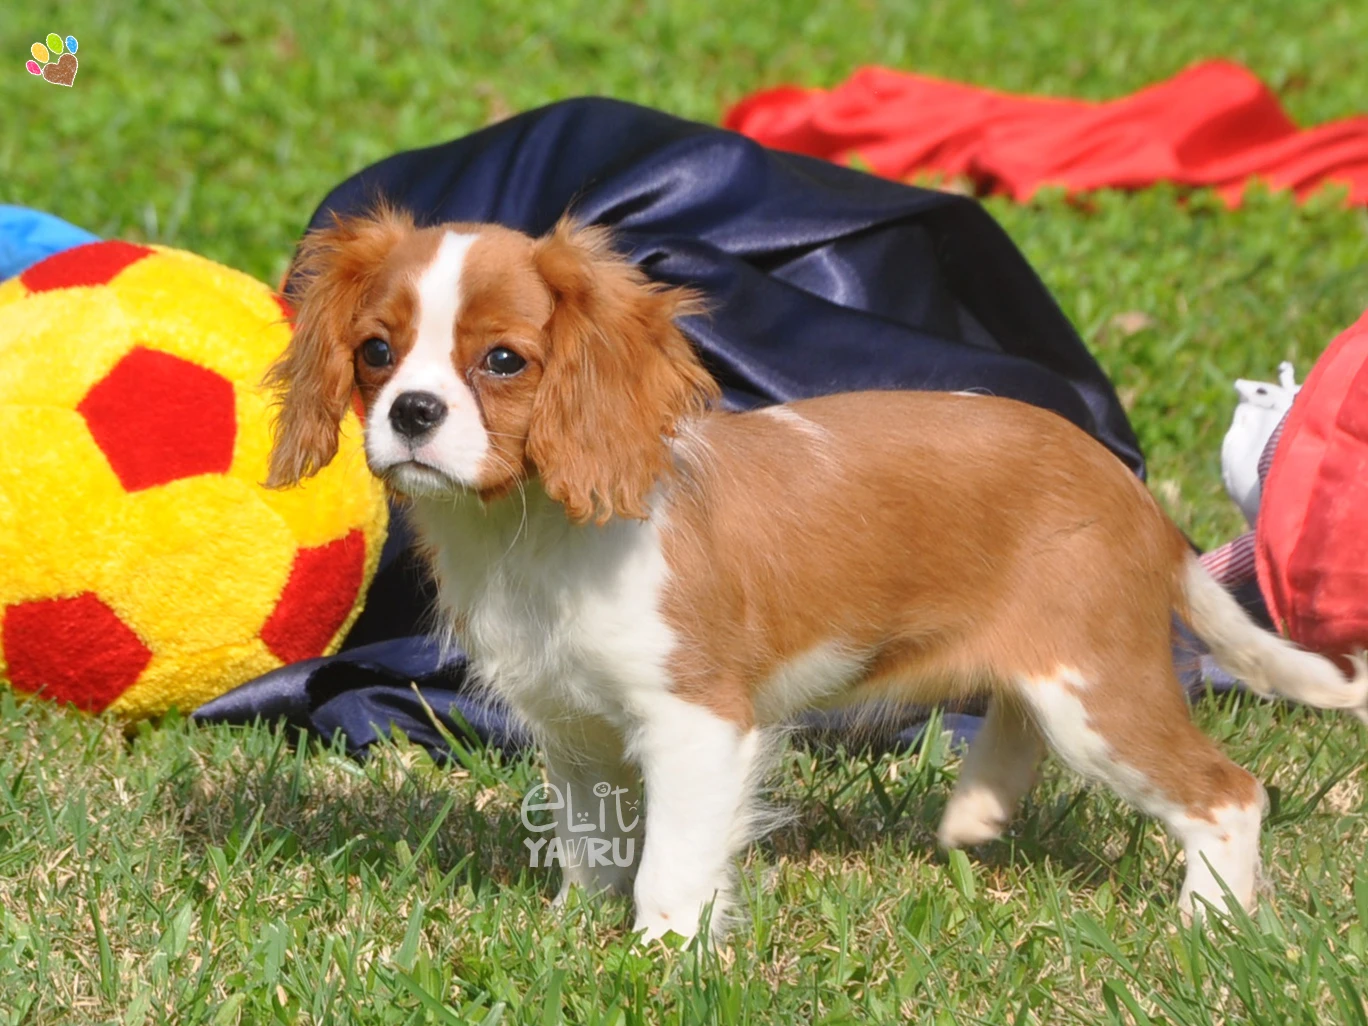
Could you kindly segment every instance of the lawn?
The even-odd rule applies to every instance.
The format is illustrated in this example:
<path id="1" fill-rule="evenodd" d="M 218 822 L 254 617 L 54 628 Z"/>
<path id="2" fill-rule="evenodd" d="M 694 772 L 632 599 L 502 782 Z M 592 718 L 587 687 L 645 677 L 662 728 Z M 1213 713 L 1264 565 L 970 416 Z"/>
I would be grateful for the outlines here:
<path id="1" fill-rule="evenodd" d="M 1172 906 L 1182 874 L 1174 847 L 1156 826 L 1053 766 L 1008 838 L 967 856 L 937 853 L 931 833 L 959 764 L 937 733 L 920 752 L 896 758 L 795 750 L 777 772 L 774 798 L 795 817 L 742 863 L 748 921 L 719 952 L 633 947 L 624 905 L 547 907 L 556 881 L 527 868 L 517 807 L 538 768 L 478 753 L 451 770 L 401 742 L 363 764 L 271 729 L 201 729 L 178 719 L 127 739 L 116 725 L 0 696 L 0 1023 L 517 1022 L 1368 1023 L 1361 994 L 1368 944 L 1367 796 L 1362 734 L 1351 722 L 1231 699 L 1201 702 L 1198 718 L 1275 796 L 1264 848 L 1270 889 L 1256 916 L 1183 929 Z M 1143 86 L 1206 55 L 1247 62 L 1306 124 L 1368 108 L 1368 4 L 1278 0 L 1232 4 L 1084 0 L 825 4 L 552 0 L 373 3 L 37 2 L 1 16 L 0 201 L 45 208 L 103 235 L 180 245 L 275 281 L 317 200 L 343 176 L 394 150 L 450 138 L 511 112 L 577 93 L 607 93 L 710 122 L 748 90 L 785 81 L 832 85 L 862 63 L 881 63 L 1011 89 L 1105 98 Z M 988 200 L 1118 384 L 1151 462 L 1151 485 L 1182 526 L 1203 545 L 1217 544 L 1241 526 L 1220 485 L 1219 450 L 1239 375 L 1270 378 L 1283 358 L 1304 373 L 1330 338 L 1368 306 L 1368 215 L 1324 194 L 1305 206 L 1262 193 L 1233 213 L 1208 197 L 1162 188 L 1137 195 L 1103 193 L 1077 204 L 1049 194 L 1023 206 Z M 81 68 L 72 90 L 47 87 L 21 70 L 29 44 L 53 31 L 79 37 Z"/>

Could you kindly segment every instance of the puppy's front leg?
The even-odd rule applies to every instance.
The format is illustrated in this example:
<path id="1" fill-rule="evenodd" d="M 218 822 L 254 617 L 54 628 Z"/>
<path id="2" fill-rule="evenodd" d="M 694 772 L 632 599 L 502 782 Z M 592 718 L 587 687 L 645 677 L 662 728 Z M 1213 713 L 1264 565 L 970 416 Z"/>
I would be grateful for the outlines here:
<path id="1" fill-rule="evenodd" d="M 630 738 L 630 753 L 642 767 L 646 790 L 646 828 L 645 847 L 634 890 L 636 913 L 634 929 L 650 940 L 672 931 L 689 938 L 699 930 L 701 913 L 712 902 L 712 934 L 721 933 L 730 901 L 731 857 L 750 835 L 750 805 L 762 746 L 758 730 L 744 730 L 701 706 L 667 695 L 651 698 L 638 731 Z"/>
<path id="2" fill-rule="evenodd" d="M 554 904 L 562 905 L 574 885 L 592 892 L 628 893 L 640 858 L 643 827 L 640 773 L 625 761 L 621 740 L 608 730 L 587 730 L 543 739 L 548 781 L 560 797 L 561 806 L 553 811 L 563 882 Z"/>

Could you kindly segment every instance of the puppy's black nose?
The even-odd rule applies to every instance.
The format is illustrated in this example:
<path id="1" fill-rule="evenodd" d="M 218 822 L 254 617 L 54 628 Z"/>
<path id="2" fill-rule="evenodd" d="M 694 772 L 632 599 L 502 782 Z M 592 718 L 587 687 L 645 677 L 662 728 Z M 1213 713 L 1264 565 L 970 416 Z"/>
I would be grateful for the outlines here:
<path id="1" fill-rule="evenodd" d="M 437 396 L 428 392 L 414 391 L 400 394 L 394 401 L 390 409 L 389 418 L 394 430 L 402 436 L 411 440 L 415 440 L 429 433 L 444 420 L 448 412 L 446 404 Z"/>

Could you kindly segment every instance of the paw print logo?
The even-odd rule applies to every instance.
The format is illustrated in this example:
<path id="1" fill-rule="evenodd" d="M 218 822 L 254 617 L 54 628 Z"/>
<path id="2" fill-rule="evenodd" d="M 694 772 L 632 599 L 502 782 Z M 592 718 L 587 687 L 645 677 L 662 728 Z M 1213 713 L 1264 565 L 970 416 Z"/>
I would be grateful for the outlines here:
<path id="1" fill-rule="evenodd" d="M 74 36 L 68 35 L 65 39 L 52 32 L 46 39 L 46 45 L 41 42 L 32 44 L 31 51 L 34 59 L 28 61 L 26 67 L 30 74 L 40 76 L 50 83 L 69 87 L 73 85 L 79 65 L 75 54 L 79 44 Z"/>

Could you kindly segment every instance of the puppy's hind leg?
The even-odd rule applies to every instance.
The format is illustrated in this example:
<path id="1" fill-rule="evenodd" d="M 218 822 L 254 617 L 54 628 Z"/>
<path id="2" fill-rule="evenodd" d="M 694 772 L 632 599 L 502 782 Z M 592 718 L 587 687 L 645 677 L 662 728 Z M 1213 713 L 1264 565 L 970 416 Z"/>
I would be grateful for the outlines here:
<path id="1" fill-rule="evenodd" d="M 1224 908 L 1221 880 L 1243 908 L 1252 908 L 1259 871 L 1260 827 L 1266 800 L 1261 786 L 1253 776 L 1227 759 L 1191 722 L 1185 698 L 1173 673 L 1167 650 L 1157 650 L 1151 658 L 1136 664 L 1132 679 L 1118 679 L 1118 674 L 1090 678 L 1077 670 L 1062 668 L 1052 675 L 1019 681 L 1019 694 L 1052 749 L 1075 771 L 1107 784 L 1130 803 L 1161 820 L 1186 848 L 1187 871 L 1178 906 L 1185 919 L 1202 912 L 1198 898 Z"/>
<path id="2" fill-rule="evenodd" d="M 1009 696 L 999 695 L 993 699 L 983 725 L 971 744 L 961 766 L 960 776 L 943 815 L 938 832 L 939 843 L 946 848 L 959 848 L 988 842 L 1001 835 L 1021 800 L 1034 784 L 1039 764 L 1044 754 L 1044 743 L 1039 731 L 1021 707 Z"/>

